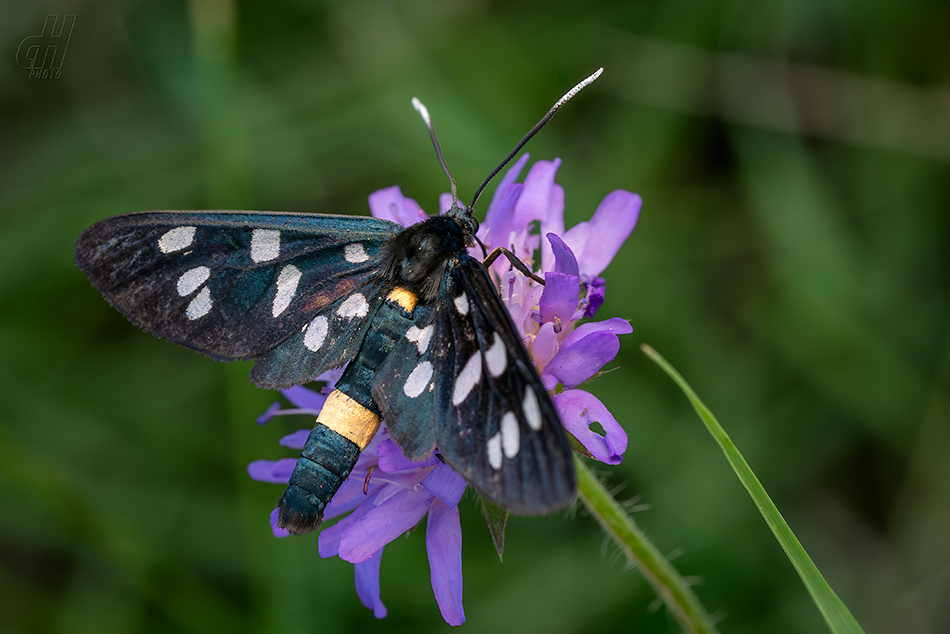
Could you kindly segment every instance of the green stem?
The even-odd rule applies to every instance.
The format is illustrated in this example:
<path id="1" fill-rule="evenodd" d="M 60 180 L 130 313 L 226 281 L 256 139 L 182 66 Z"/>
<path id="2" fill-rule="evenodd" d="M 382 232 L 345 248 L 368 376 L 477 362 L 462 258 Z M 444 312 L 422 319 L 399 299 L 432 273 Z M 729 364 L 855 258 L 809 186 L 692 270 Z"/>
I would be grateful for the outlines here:
<path id="1" fill-rule="evenodd" d="M 679 622 L 684 631 L 695 633 L 712 633 L 716 630 L 704 608 L 683 578 L 648 539 L 631 517 L 617 502 L 590 470 L 582 459 L 575 454 L 575 464 L 578 475 L 579 496 L 589 511 L 624 552 L 630 562 L 636 565 Z"/>

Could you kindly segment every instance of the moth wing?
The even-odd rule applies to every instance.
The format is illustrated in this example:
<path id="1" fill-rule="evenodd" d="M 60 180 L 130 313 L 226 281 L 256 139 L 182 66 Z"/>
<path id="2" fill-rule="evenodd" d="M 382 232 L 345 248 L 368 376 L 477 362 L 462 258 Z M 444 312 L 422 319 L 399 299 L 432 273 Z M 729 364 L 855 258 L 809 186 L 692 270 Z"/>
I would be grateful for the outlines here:
<path id="1" fill-rule="evenodd" d="M 409 459 L 419 461 L 430 455 L 435 447 L 436 396 L 436 375 L 439 371 L 442 342 L 438 338 L 433 321 L 437 303 L 433 302 L 418 305 L 413 314 L 414 323 L 395 344 L 392 351 L 378 368 L 371 384 L 372 397 L 380 408 L 381 417 L 386 423 L 390 436 L 400 447 Z"/>
<path id="2" fill-rule="evenodd" d="M 157 211 L 115 216 L 92 225 L 76 240 L 75 255 L 78 265 L 111 304 L 135 324 L 156 336 L 186 346 L 219 360 L 261 359 L 265 367 L 251 374 L 256 383 L 265 387 L 286 387 L 315 378 L 309 373 L 338 365 L 357 352 L 362 334 L 379 304 L 381 247 L 402 228 L 388 221 L 373 218 L 294 213 L 225 211 Z M 328 331 L 323 345 L 308 351 L 306 332 L 325 313 Z M 293 360 L 292 369 L 279 374 L 273 370 L 276 360 Z M 341 309 L 350 328 L 331 332 Z M 279 346 L 292 338 L 297 348 Z"/>
<path id="3" fill-rule="evenodd" d="M 551 399 L 544 388 L 523 343 L 484 266 L 464 253 L 449 268 L 432 315 L 433 337 L 428 358 L 433 366 L 434 427 L 437 444 L 444 460 L 494 503 L 518 514 L 542 514 L 567 505 L 574 499 L 576 482 L 571 448 Z"/>

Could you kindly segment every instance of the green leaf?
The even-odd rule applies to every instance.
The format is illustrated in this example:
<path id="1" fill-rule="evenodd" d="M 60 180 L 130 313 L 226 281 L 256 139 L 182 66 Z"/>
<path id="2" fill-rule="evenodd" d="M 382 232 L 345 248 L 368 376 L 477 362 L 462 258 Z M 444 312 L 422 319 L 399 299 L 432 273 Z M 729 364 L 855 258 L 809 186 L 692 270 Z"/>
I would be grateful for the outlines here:
<path id="1" fill-rule="evenodd" d="M 480 496 L 484 516 L 494 544 L 500 560 L 503 560 L 504 538 L 505 530 L 509 513 L 505 510 L 495 505 L 482 496 Z"/>
<path id="2" fill-rule="evenodd" d="M 729 462 L 798 573 L 832 632 L 839 634 L 863 633 L 862 629 L 848 609 L 827 583 L 792 531 L 743 457 L 715 417 L 678 372 L 658 353 L 648 345 L 642 343 L 641 348 L 645 354 L 665 371 L 686 395 L 711 434 L 720 446 Z"/>

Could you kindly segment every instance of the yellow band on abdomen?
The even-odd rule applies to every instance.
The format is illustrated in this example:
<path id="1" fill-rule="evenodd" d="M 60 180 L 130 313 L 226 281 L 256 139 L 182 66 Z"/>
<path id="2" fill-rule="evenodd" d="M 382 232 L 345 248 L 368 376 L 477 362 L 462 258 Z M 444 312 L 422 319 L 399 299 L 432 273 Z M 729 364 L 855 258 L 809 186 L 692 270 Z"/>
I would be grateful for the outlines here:
<path id="1" fill-rule="evenodd" d="M 375 414 L 339 390 L 334 390 L 327 398 L 323 407 L 316 420 L 342 436 L 350 440 L 359 447 L 361 451 L 367 447 L 380 426 L 380 418 Z"/>
<path id="2" fill-rule="evenodd" d="M 418 302 L 418 298 L 416 294 L 402 287 L 397 287 L 392 290 L 387 297 L 387 300 L 398 305 L 404 309 L 408 314 L 412 314 Z"/>

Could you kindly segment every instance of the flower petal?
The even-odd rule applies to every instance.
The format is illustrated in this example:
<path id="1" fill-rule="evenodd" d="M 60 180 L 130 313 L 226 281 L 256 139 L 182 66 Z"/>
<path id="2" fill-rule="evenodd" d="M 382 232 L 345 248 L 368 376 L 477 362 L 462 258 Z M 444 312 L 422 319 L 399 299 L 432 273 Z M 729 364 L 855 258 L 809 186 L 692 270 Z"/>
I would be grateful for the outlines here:
<path id="1" fill-rule="evenodd" d="M 619 464 L 627 447 L 628 439 L 624 430 L 605 406 L 593 395 L 583 390 L 575 389 L 565 391 L 552 397 L 555 406 L 565 429 L 581 442 L 594 458 L 608 464 Z M 590 425 L 596 422 L 604 429 L 604 436 L 590 429 Z"/>
<path id="2" fill-rule="evenodd" d="M 321 386 L 320 393 L 327 395 L 335 389 L 336 384 L 341 378 L 347 367 L 347 363 L 339 367 L 329 370 L 317 376 L 314 380 L 314 382 L 322 382 L 326 385 Z"/>
<path id="3" fill-rule="evenodd" d="M 554 271 L 574 276 L 579 278 L 579 272 L 576 258 L 571 250 L 557 234 L 553 233 L 547 233 L 546 236 L 550 243 L 555 261 L 554 267 Z"/>
<path id="4" fill-rule="evenodd" d="M 377 493 L 380 487 L 379 483 L 367 488 L 366 493 L 363 492 L 363 481 L 358 478 L 353 478 L 351 474 L 324 509 L 324 522 L 347 513 L 355 509 L 372 497 Z"/>
<path id="5" fill-rule="evenodd" d="M 578 306 L 580 288 L 579 277 L 551 271 L 546 273 L 544 289 L 539 302 L 541 322 L 555 322 L 555 331 L 560 332 L 571 320 Z"/>
<path id="6" fill-rule="evenodd" d="M 376 496 L 374 505 L 378 506 L 391 498 L 402 496 L 409 494 L 418 495 L 424 495 L 428 493 L 421 489 L 420 484 L 428 474 L 428 470 L 415 470 L 393 475 L 389 474 L 384 475 L 381 470 L 379 480 L 381 485 Z"/>
<path id="7" fill-rule="evenodd" d="M 545 221 L 552 213 L 556 215 L 563 214 L 563 207 L 559 210 L 552 207 L 553 190 L 556 186 L 554 182 L 556 172 L 561 163 L 560 158 L 553 161 L 537 161 L 531 168 L 524 182 L 524 188 L 518 200 L 515 211 L 514 231 L 524 230 L 533 221 L 538 220 Z"/>
<path id="8" fill-rule="evenodd" d="M 542 324 L 531 346 L 531 356 L 535 363 L 536 367 L 544 369 L 557 352 L 557 336 L 553 320 Z"/>
<path id="9" fill-rule="evenodd" d="M 445 504 L 452 506 L 456 506 L 462 498 L 468 482 L 450 467 L 444 464 L 433 469 L 421 483 L 424 488 Z"/>
<path id="10" fill-rule="evenodd" d="M 488 249 L 493 249 L 499 247 L 505 247 L 518 255 L 524 250 L 520 245 L 514 243 L 519 235 L 514 230 L 514 209 L 523 189 L 523 185 L 516 183 L 511 183 L 506 188 L 501 198 L 496 192 L 497 206 L 494 202 L 494 218 L 492 222 L 487 221 L 480 226 L 479 236 Z M 500 279 L 511 268 L 511 264 L 506 257 L 498 257 L 489 269 Z M 473 257 L 481 258 L 480 248 Z"/>
<path id="11" fill-rule="evenodd" d="M 577 342 L 590 334 L 598 332 L 610 332 L 616 334 L 629 334 L 633 332 L 633 328 L 627 320 L 620 318 L 611 318 L 598 322 L 591 322 L 583 324 L 569 334 L 562 342 L 562 348 L 574 345 Z"/>
<path id="12" fill-rule="evenodd" d="M 586 307 L 584 311 L 583 317 L 588 318 L 593 317 L 599 308 L 603 305 L 605 298 L 605 279 L 598 277 L 594 277 L 592 281 L 587 284 Z"/>
<path id="13" fill-rule="evenodd" d="M 596 332 L 585 337 L 571 346 L 562 346 L 550 363 L 545 367 L 544 372 L 556 376 L 560 383 L 569 388 L 579 385 L 591 377 L 607 363 L 615 357 L 619 350 L 619 339 L 615 334 L 607 332 Z"/>
<path id="14" fill-rule="evenodd" d="M 369 196 L 369 206 L 373 217 L 389 220 L 404 226 L 408 226 L 426 219 L 427 215 L 413 199 L 405 197 L 398 186 L 394 186 L 376 191 Z"/>
<path id="15" fill-rule="evenodd" d="M 350 476 L 345 480 L 324 509 L 324 521 L 328 520 L 348 512 L 368 500 L 376 501 L 383 486 L 383 480 L 379 476 L 382 472 L 377 472 L 372 470 L 376 465 L 375 457 L 364 462 L 364 456 L 368 452 L 364 452 Z"/>
<path id="16" fill-rule="evenodd" d="M 321 530 L 318 539 L 318 550 L 320 558 L 326 558 L 339 555 L 341 540 L 346 531 L 350 528 L 359 520 L 374 508 L 373 502 L 376 496 L 370 495 L 364 503 L 358 506 L 351 514 L 344 517 L 334 524 Z"/>
<path id="17" fill-rule="evenodd" d="M 285 436 L 280 439 L 279 444 L 292 449 L 300 450 L 303 448 L 311 430 L 307 429 L 302 429 Z"/>
<path id="18" fill-rule="evenodd" d="M 435 497 L 427 492 L 418 492 L 406 491 L 400 495 L 396 495 L 368 511 L 343 532 L 340 540 L 339 557 L 352 563 L 364 561 L 375 552 L 417 524 L 425 515 Z M 349 519 L 353 514 L 344 519 Z"/>
<path id="19" fill-rule="evenodd" d="M 580 223 L 565 234 L 564 239 L 577 256 L 581 273 L 590 276 L 599 275 L 608 265 L 633 230 L 637 222 L 642 202 L 640 195 L 623 190 L 616 190 L 605 197 L 588 223 Z"/>
<path id="20" fill-rule="evenodd" d="M 510 186 L 515 183 L 521 171 L 529 158 L 529 154 L 525 153 L 509 168 L 496 188 L 491 202 L 486 213 L 484 222 L 480 228 L 479 236 L 486 244 L 490 244 L 494 247 L 507 245 L 497 243 L 490 239 L 486 241 L 489 230 L 499 225 L 499 214 L 509 215 L 513 209 L 522 188 L 518 188 L 518 194 L 511 198 L 508 191 Z"/>
<path id="21" fill-rule="evenodd" d="M 270 406 L 259 416 L 256 421 L 258 425 L 264 425 L 280 411 L 283 405 L 279 402 L 275 402 Z"/>
<path id="22" fill-rule="evenodd" d="M 503 275 L 500 290 L 500 295 L 522 339 L 526 338 L 526 329 L 525 324 L 530 307 L 525 308 L 526 298 L 525 294 L 526 288 L 525 277 L 518 271 L 512 269 Z"/>
<path id="23" fill-rule="evenodd" d="M 540 220 L 539 227 L 540 235 L 546 235 L 550 233 L 560 236 L 565 233 L 564 221 L 563 217 L 565 194 L 562 186 L 555 184 L 552 188 L 548 211 L 548 215 Z M 554 269 L 555 263 L 552 249 L 548 241 L 540 241 L 542 270 L 549 271 Z"/>
<path id="24" fill-rule="evenodd" d="M 402 451 L 395 442 L 390 439 L 386 439 L 379 443 L 376 452 L 379 458 L 379 468 L 386 473 L 396 473 L 431 466 L 443 464 L 433 455 L 421 462 L 415 462 L 406 457 Z"/>
<path id="25" fill-rule="evenodd" d="M 515 232 L 514 222 L 516 205 L 523 191 L 524 186 L 519 183 L 513 183 L 508 186 L 499 200 L 495 212 L 495 220 L 490 224 L 486 222 L 484 228 L 487 239 L 484 243 L 494 249 L 499 246 L 512 249 L 511 234 Z"/>
<path id="26" fill-rule="evenodd" d="M 270 515 L 270 523 L 273 535 L 278 538 L 281 538 L 290 536 L 290 532 L 278 526 L 277 523 L 279 513 L 279 509 L 275 507 L 272 511 Z"/>
<path id="27" fill-rule="evenodd" d="M 254 480 L 276 484 L 281 484 L 285 485 L 289 484 L 290 477 L 297 461 L 293 458 L 287 458 L 276 461 L 268 460 L 257 460 L 248 464 L 247 469 L 249 476 Z"/>
<path id="28" fill-rule="evenodd" d="M 314 411 L 314 415 L 319 414 L 326 400 L 326 395 L 316 391 L 300 386 L 294 386 L 286 390 L 282 390 L 282 394 L 296 407 L 301 409 Z"/>
<path id="29" fill-rule="evenodd" d="M 444 504 L 438 500 L 433 503 L 428 515 L 426 537 L 426 545 L 430 568 L 432 588 L 441 613 L 446 622 L 454 626 L 462 624 L 465 620 L 462 598 L 461 531 L 458 507 Z"/>
<path id="30" fill-rule="evenodd" d="M 382 552 L 382 548 L 364 561 L 354 565 L 355 585 L 357 594 L 362 604 L 367 608 L 373 610 L 374 615 L 378 620 L 387 617 L 387 610 L 380 597 L 380 587 L 379 574 Z"/>

